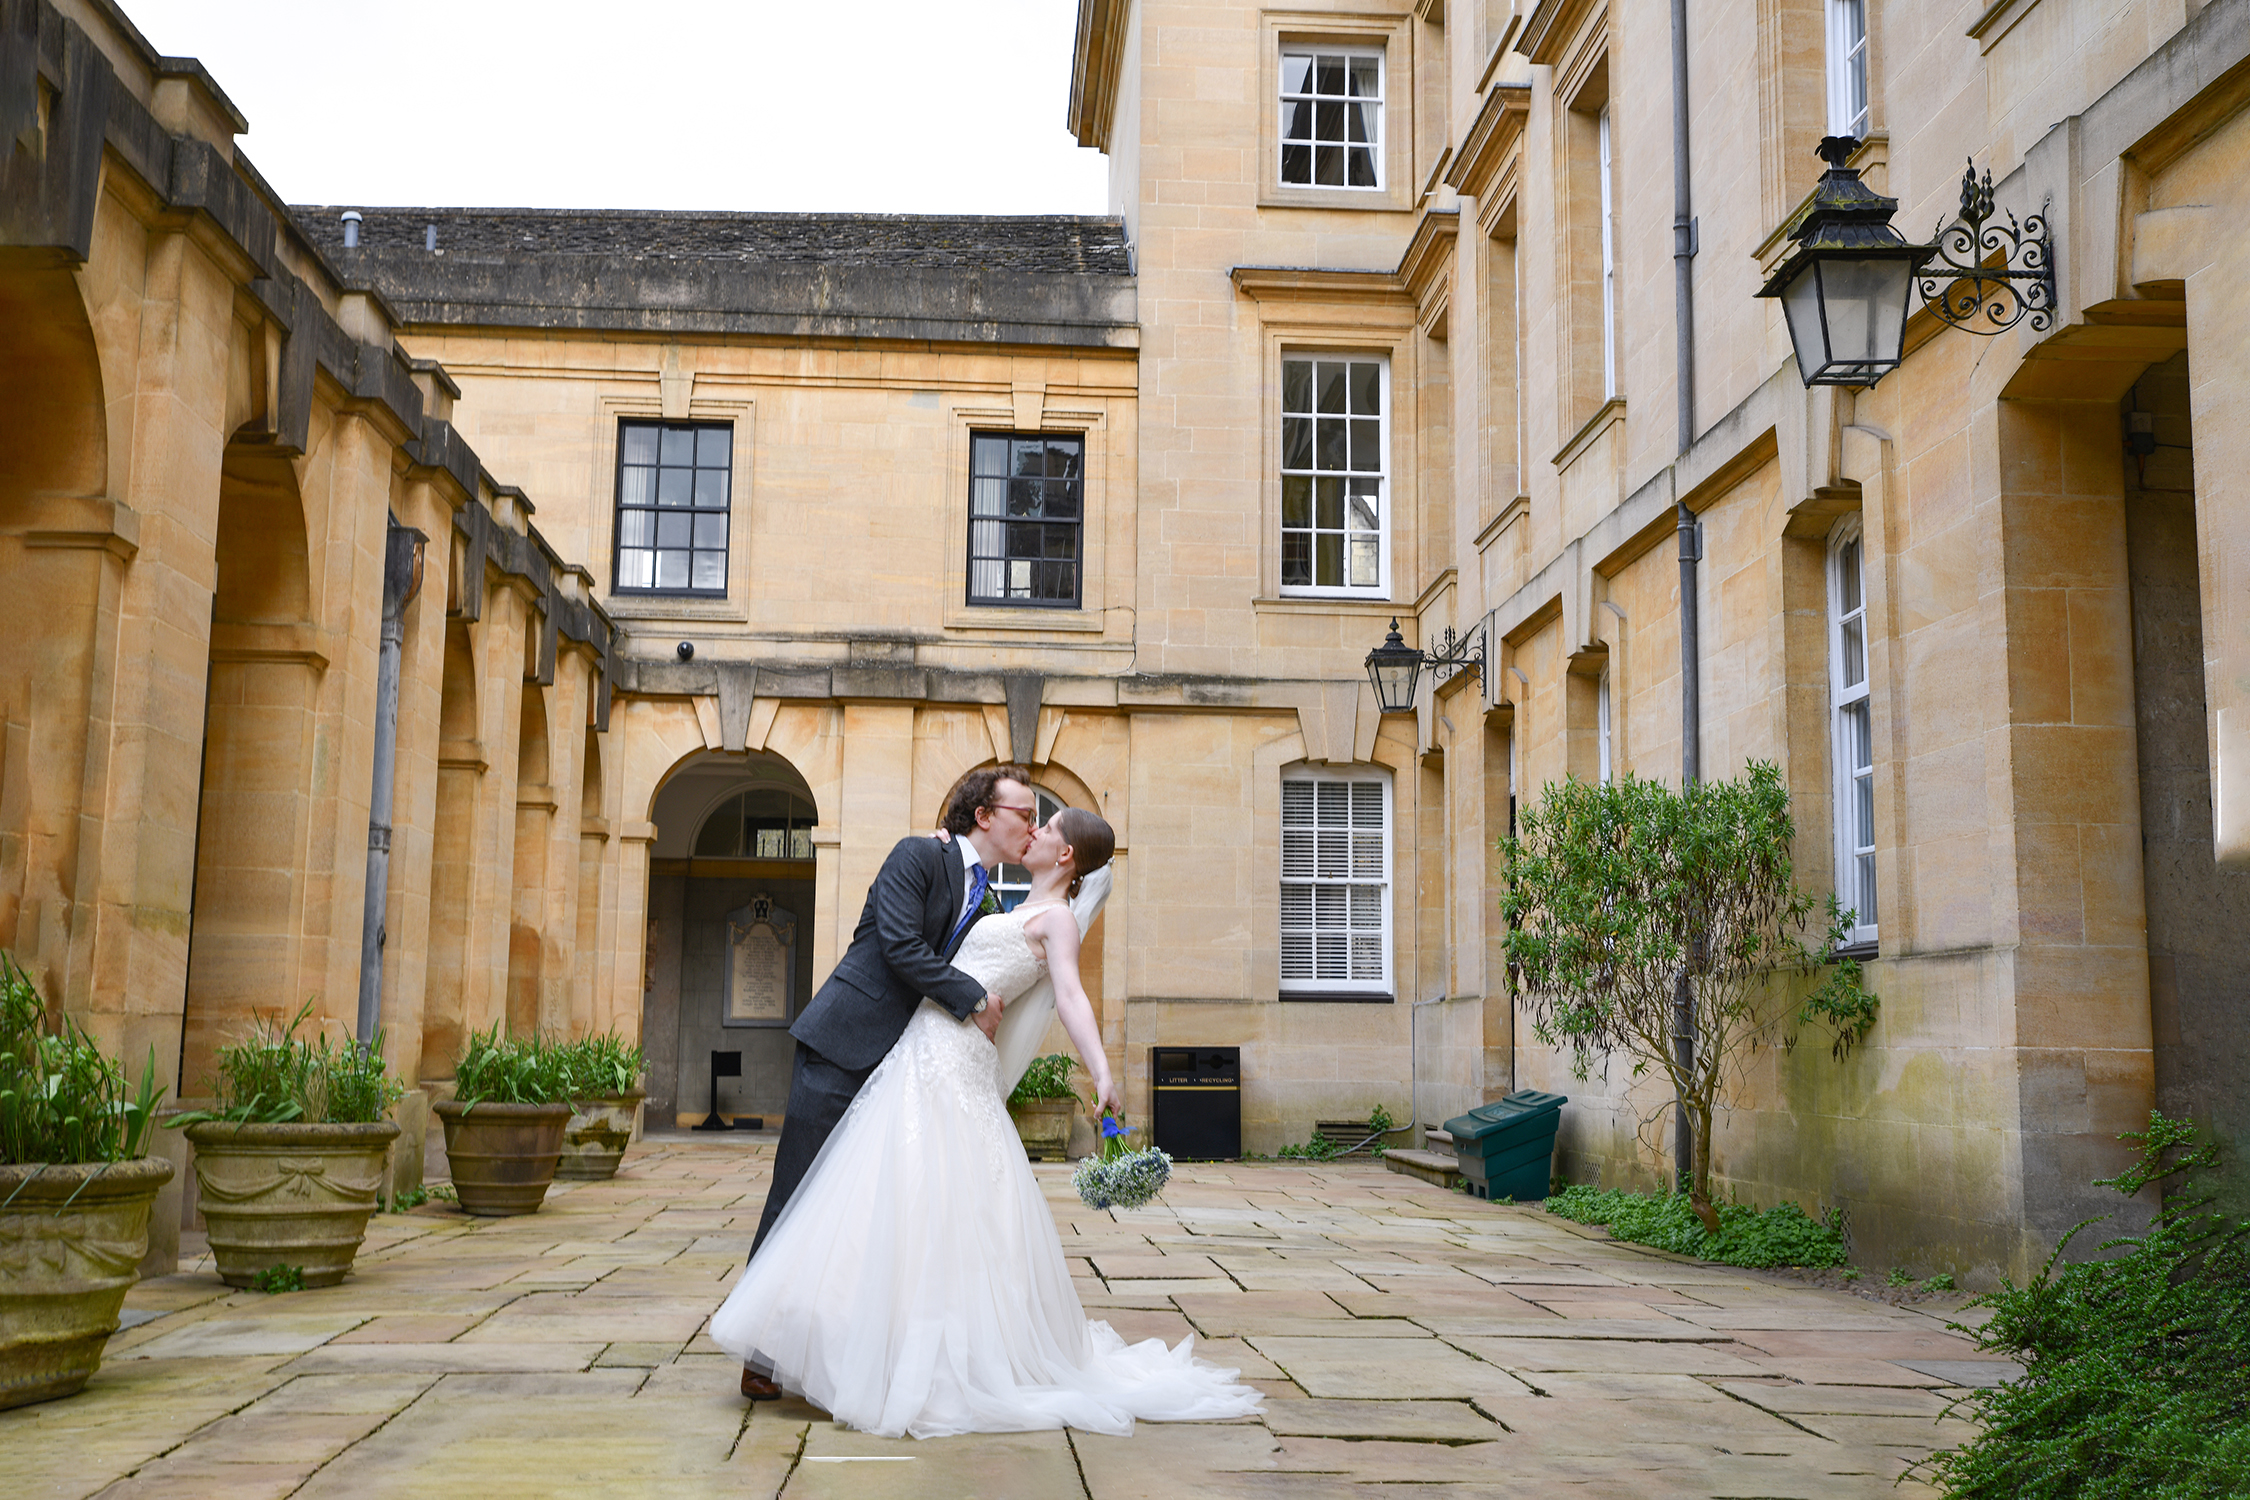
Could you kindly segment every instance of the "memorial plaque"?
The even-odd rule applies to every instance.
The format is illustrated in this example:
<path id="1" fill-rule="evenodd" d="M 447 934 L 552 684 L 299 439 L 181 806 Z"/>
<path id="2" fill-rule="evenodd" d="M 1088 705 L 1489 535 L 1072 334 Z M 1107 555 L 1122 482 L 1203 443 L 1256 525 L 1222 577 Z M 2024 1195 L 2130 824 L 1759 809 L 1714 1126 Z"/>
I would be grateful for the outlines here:
<path id="1" fill-rule="evenodd" d="M 728 1026 L 786 1026 L 794 1003 L 795 917 L 774 905 L 769 897 L 761 896 L 726 916 L 726 983 L 722 1022 Z"/>

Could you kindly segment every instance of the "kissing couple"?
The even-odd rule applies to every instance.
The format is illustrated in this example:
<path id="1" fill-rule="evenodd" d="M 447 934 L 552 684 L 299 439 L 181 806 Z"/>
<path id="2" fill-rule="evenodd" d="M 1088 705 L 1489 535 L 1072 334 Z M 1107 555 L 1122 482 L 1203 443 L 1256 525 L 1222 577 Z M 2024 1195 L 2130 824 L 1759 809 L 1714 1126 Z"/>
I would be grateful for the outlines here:
<path id="1" fill-rule="evenodd" d="M 742 1392 L 755 1401 L 796 1392 L 851 1428 L 891 1437 L 1068 1428 L 1124 1436 L 1137 1420 L 1219 1420 L 1258 1411 L 1261 1393 L 1192 1353 L 1192 1334 L 1172 1349 L 1156 1338 L 1128 1346 L 1106 1323 L 1086 1318 L 1051 1215 L 1004 1103 L 1046 1033 L 1049 1014 L 1059 1015 L 1107 1111 L 1123 1113 L 1079 969 L 1081 941 L 1107 893 L 1114 831 L 1096 814 L 1066 807 L 1040 826 L 1028 771 L 1005 764 L 967 773 L 948 796 L 940 836 L 901 839 L 878 872 L 848 950 L 796 1023 L 792 1087 L 770 1188 L 747 1267 L 710 1323 L 713 1340 L 743 1361 Z M 1010 912 L 986 895 L 1000 863 L 1019 863 L 1032 878 L 1029 894 Z"/>

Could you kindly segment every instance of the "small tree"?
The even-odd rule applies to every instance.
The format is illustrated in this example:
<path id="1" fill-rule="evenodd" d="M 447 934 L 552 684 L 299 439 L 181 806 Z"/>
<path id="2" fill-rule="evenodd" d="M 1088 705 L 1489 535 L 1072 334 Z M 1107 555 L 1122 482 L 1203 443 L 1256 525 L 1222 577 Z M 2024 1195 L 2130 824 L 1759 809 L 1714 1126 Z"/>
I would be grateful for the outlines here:
<path id="1" fill-rule="evenodd" d="M 1597 787 L 1574 779 L 1550 787 L 1504 843 L 1506 951 L 1530 999 L 1535 1032 L 1548 1045 L 1570 1045 L 1581 1079 L 1594 1053 L 1623 1053 L 1637 1077 L 1653 1068 L 1670 1078 L 1694 1143 L 1693 1161 L 1675 1164 L 1707 1229 L 1719 1230 L 1708 1183 L 1713 1112 L 1725 1103 L 1750 1049 L 1772 1039 L 1793 1045 L 1799 1027 L 1818 1024 L 1833 1033 L 1833 1054 L 1840 1060 L 1873 1026 L 1878 1000 L 1862 987 L 1859 965 L 1833 954 L 1849 927 L 1833 894 L 1820 901 L 1797 888 L 1789 855 L 1794 830 L 1785 789 L 1775 766 L 1753 761 L 1740 779 L 1697 783 L 1680 792 L 1632 777 Z M 1687 974 L 1689 1054 L 1684 1063 L 1677 1046 L 1679 977 Z"/>

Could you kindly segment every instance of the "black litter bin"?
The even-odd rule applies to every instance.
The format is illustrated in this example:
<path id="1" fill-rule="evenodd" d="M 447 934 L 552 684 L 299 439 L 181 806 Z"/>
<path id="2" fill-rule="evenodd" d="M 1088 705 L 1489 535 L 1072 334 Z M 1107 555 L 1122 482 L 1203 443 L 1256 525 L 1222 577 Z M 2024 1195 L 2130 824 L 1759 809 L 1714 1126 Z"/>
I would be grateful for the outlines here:
<path id="1" fill-rule="evenodd" d="M 1176 1158 L 1215 1160 L 1241 1157 L 1241 1071 L 1239 1047 L 1151 1047 L 1150 1052 L 1152 1096 L 1152 1135 L 1155 1146 Z"/>
<path id="2" fill-rule="evenodd" d="M 1553 1145 L 1565 1096 L 1531 1090 L 1520 1090 L 1446 1122 L 1445 1129 L 1452 1135 L 1456 1158 L 1470 1191 L 1478 1197 L 1526 1202 L 1543 1201 L 1550 1192 Z"/>

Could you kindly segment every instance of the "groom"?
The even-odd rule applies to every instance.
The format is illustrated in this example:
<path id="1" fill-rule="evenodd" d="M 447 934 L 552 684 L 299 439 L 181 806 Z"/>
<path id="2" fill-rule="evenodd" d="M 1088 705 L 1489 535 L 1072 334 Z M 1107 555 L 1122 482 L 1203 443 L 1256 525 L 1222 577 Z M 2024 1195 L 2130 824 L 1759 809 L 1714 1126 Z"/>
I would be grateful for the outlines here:
<path id="1" fill-rule="evenodd" d="M 973 1018 L 989 1040 L 997 1030 L 1004 1000 L 949 961 L 983 911 L 993 870 L 1001 863 L 1021 861 L 1037 823 L 1037 809 L 1028 771 L 1011 764 L 970 772 L 951 791 L 941 823 L 954 837 L 943 843 L 925 836 L 902 839 L 889 854 L 870 889 L 850 946 L 790 1032 L 796 1042 L 791 1087 L 772 1180 L 751 1252 L 752 1258 L 867 1077 L 898 1040 L 924 996 L 965 1020 Z M 745 1366 L 741 1392 L 752 1400 L 775 1399 L 782 1393 L 767 1371 Z"/>

